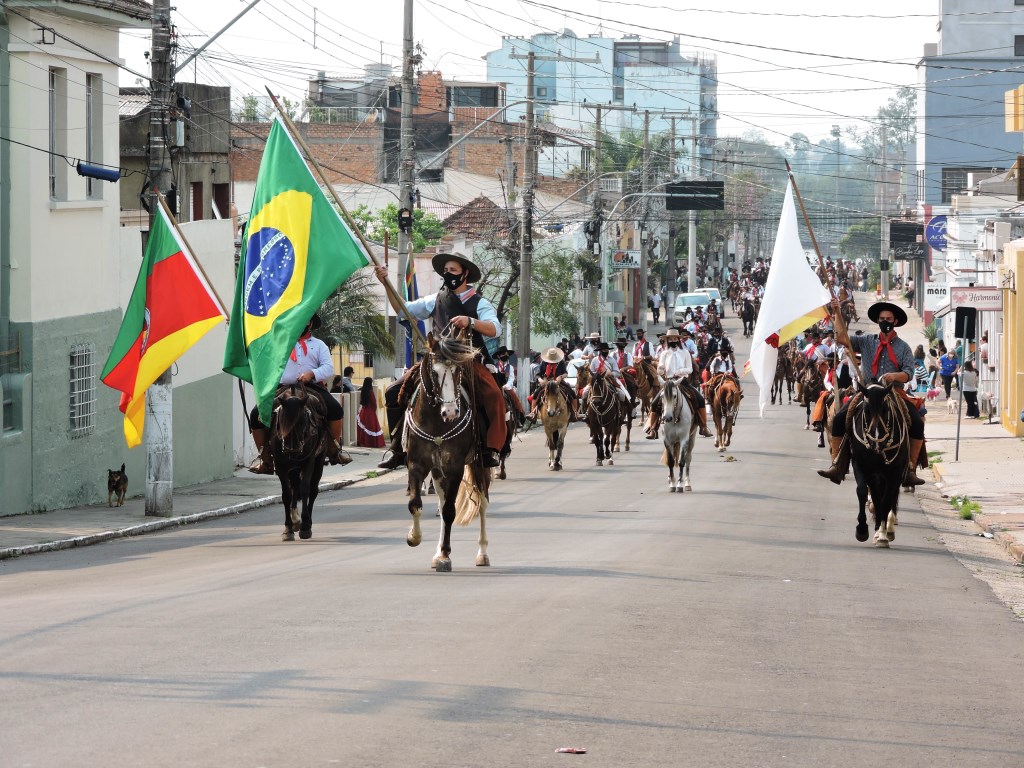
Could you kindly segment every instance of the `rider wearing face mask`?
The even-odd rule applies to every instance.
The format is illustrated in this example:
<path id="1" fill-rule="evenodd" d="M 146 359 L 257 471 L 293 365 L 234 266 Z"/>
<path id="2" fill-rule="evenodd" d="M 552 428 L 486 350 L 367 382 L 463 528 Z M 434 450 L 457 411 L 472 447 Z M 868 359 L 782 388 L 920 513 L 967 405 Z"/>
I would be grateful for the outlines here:
<path id="1" fill-rule="evenodd" d="M 450 326 L 470 331 L 473 345 L 479 353 L 474 365 L 475 394 L 486 416 L 487 426 L 483 461 L 484 467 L 497 467 L 500 462 L 499 452 L 507 448 L 506 408 L 500 388 L 486 364 L 494 366 L 484 344 L 484 338 L 495 338 L 501 330 L 495 307 L 471 286 L 482 277 L 479 267 L 460 254 L 439 253 L 432 258 L 432 266 L 444 283 L 444 288 L 439 292 L 405 304 L 409 313 L 418 320 L 431 319 L 435 334 L 439 334 Z M 392 439 L 390 449 L 393 457 L 380 463 L 378 467 L 393 469 L 406 463 L 401 439 L 407 403 L 400 400 L 408 372 L 385 390 L 385 402 Z M 383 284 L 388 279 L 386 267 L 376 267 L 375 274 Z M 406 399 L 412 392 L 405 392 Z"/>
<path id="2" fill-rule="evenodd" d="M 881 384 L 902 386 L 914 377 L 915 367 L 913 352 L 908 344 L 897 336 L 895 329 L 907 323 L 907 316 L 902 308 L 889 302 L 875 302 L 868 311 L 869 318 L 878 325 L 879 333 L 858 335 L 851 338 L 844 327 L 836 332 L 836 342 L 861 355 L 860 376 L 863 383 L 875 381 Z M 837 411 L 832 426 L 831 440 L 835 463 L 827 470 L 819 470 L 818 474 L 839 485 L 848 473 L 850 457 L 849 443 L 845 440 L 847 403 Z M 903 480 L 903 485 L 921 485 L 925 482 L 916 476 L 916 466 L 924 438 L 924 422 L 917 408 L 908 403 L 910 448 L 908 466 Z M 833 312 L 839 312 L 839 301 L 833 300 Z"/>
<path id="3" fill-rule="evenodd" d="M 689 400 L 699 425 L 699 433 L 705 437 L 713 437 L 707 427 L 706 402 L 700 390 L 692 384 L 690 378 L 694 370 L 694 361 L 689 351 L 684 347 L 678 330 L 670 327 L 665 335 L 669 349 L 659 359 L 657 373 L 667 379 L 673 379 L 679 384 L 682 392 Z M 650 434 L 657 434 L 658 422 L 652 419 Z"/>

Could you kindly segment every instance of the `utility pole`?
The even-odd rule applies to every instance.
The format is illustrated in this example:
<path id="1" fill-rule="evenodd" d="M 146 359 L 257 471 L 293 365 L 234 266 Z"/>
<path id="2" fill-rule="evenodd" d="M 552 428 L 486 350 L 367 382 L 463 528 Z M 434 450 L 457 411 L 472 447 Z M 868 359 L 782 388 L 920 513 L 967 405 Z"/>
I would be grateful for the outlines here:
<path id="1" fill-rule="evenodd" d="M 412 116 L 414 94 L 414 67 L 417 61 L 414 57 L 413 44 L 413 0 L 404 0 L 403 33 L 403 67 L 401 79 L 402 99 L 400 125 L 399 190 L 399 208 L 413 209 L 413 175 L 415 163 L 415 147 Z M 412 234 L 399 228 L 398 237 L 398 269 L 397 282 L 405 286 L 405 276 L 411 254 Z M 397 343 L 394 366 L 396 378 L 404 373 L 405 365 L 406 343 Z M 396 319 L 396 339 L 410 332 L 398 333 L 401 328 Z M 403 292 L 403 299 L 409 299 Z"/>
<path id="2" fill-rule="evenodd" d="M 171 31 L 170 0 L 154 0 L 152 9 L 150 136 L 148 157 L 150 234 L 159 208 L 158 195 L 169 193 L 172 181 L 169 151 L 167 144 L 173 91 L 173 65 L 170 38 Z M 145 431 L 147 458 L 145 498 L 145 515 L 167 517 L 173 515 L 173 433 L 171 372 L 167 370 L 161 374 L 147 392 L 147 427 Z"/>
<path id="3" fill-rule="evenodd" d="M 531 333 L 530 318 L 532 295 L 532 236 L 535 171 L 537 150 L 535 143 L 535 108 L 534 101 L 535 55 L 532 51 L 528 53 L 525 152 L 525 160 L 520 239 L 520 282 L 518 336 L 516 346 L 518 361 L 517 382 L 519 395 L 522 402 L 526 403 L 530 389 L 530 341 Z"/>
<path id="4" fill-rule="evenodd" d="M 886 199 L 887 165 L 888 161 L 887 144 L 887 129 L 884 123 L 881 128 L 882 159 L 880 171 L 880 179 L 879 192 L 881 223 L 880 266 L 881 298 L 888 299 L 889 283 L 890 252 L 889 243 L 890 235 Z"/>
<path id="5" fill-rule="evenodd" d="M 687 292 L 693 292 L 696 288 L 697 236 L 697 212 L 693 210 L 688 210 L 688 258 L 687 281 Z M 698 155 L 697 150 L 697 117 L 692 117 L 691 122 L 691 133 L 690 174 L 691 180 L 696 180 L 699 175 L 697 164 Z"/>
<path id="6" fill-rule="evenodd" d="M 642 156 L 641 192 L 644 196 L 642 225 L 640 229 L 640 248 L 639 293 L 634 309 L 633 324 L 642 324 L 646 317 L 646 305 L 648 286 L 648 258 L 646 240 L 643 236 L 646 230 L 649 208 L 649 202 L 646 195 L 649 190 L 650 164 L 650 145 L 649 141 L 650 125 L 650 111 L 645 109 Z M 666 306 L 666 315 L 668 310 Z"/>
<path id="7" fill-rule="evenodd" d="M 675 210 L 665 210 L 669 218 L 669 229 L 667 263 L 668 286 L 665 309 L 666 318 L 673 307 L 677 290 L 676 275 L 676 257 L 675 238 L 676 234 L 675 223 Z M 669 176 L 670 179 L 675 177 L 675 165 L 676 159 L 675 152 L 677 116 L 671 116 L 670 121 L 671 126 L 670 133 L 670 140 L 668 150 Z"/>
<path id="8" fill-rule="evenodd" d="M 597 327 L 604 334 L 603 320 L 606 315 L 605 308 L 607 301 L 608 279 L 606 265 L 608 254 L 603 242 L 603 193 L 600 187 L 600 182 L 596 182 L 593 194 L 593 222 L 601 222 L 601 226 L 594 232 L 595 254 L 599 256 L 602 268 L 602 281 L 596 295 L 591 287 L 587 309 L 587 321 L 584 329 L 585 333 Z M 600 145 L 603 132 L 602 116 L 604 111 L 627 111 L 635 113 L 637 110 L 635 106 L 629 106 L 606 104 L 591 104 L 584 102 L 583 107 L 595 110 L 595 136 L 594 173 L 595 179 L 601 175 L 602 154 Z"/>

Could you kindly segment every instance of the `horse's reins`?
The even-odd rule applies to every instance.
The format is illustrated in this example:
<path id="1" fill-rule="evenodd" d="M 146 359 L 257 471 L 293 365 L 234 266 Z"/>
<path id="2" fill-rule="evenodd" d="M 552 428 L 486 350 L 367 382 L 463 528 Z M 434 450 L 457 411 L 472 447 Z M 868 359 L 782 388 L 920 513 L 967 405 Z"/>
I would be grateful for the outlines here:
<path id="1" fill-rule="evenodd" d="M 898 459 L 900 449 L 906 439 L 909 421 L 906 403 L 890 390 L 884 397 L 890 406 L 886 417 L 880 417 L 877 413 L 873 414 L 870 422 L 865 423 L 862 405 L 853 417 L 852 434 L 859 443 L 869 450 L 882 456 L 883 462 L 887 465 Z M 881 433 L 876 437 L 870 433 L 876 426 L 881 428 Z"/>

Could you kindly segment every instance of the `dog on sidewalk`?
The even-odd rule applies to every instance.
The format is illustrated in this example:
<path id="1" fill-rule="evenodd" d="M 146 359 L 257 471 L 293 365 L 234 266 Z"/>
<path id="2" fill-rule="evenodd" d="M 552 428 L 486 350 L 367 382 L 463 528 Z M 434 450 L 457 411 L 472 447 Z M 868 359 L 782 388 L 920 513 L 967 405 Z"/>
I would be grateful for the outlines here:
<path id="1" fill-rule="evenodd" d="M 955 397 L 951 397 L 947 399 L 947 414 L 956 414 L 958 409 L 959 403 L 959 399 Z"/>
<path id="2" fill-rule="evenodd" d="M 125 471 L 125 464 L 121 464 L 120 470 L 108 470 L 108 507 L 114 506 L 115 499 L 117 507 L 123 506 L 124 501 L 128 485 L 128 480 Z"/>

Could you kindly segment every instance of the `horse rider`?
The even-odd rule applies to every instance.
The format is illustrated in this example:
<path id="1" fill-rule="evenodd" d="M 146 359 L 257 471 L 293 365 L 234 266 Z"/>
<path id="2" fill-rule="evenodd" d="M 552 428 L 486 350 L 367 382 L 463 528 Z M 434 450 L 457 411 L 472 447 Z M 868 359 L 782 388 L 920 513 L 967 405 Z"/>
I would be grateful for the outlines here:
<path id="1" fill-rule="evenodd" d="M 471 261 L 458 253 L 437 253 L 432 260 L 432 266 L 445 284 L 440 292 L 406 303 L 407 312 L 418 320 L 431 319 L 434 330 L 441 332 L 449 326 L 469 331 L 473 346 L 479 351 L 473 365 L 476 398 L 486 417 L 486 432 L 482 454 L 483 467 L 497 467 L 500 463 L 500 453 L 506 445 L 507 435 L 505 402 L 498 383 L 484 362 L 493 365 L 483 339 L 498 337 L 500 325 L 494 306 L 471 286 L 481 278 L 481 270 Z M 402 447 L 402 436 L 406 409 L 411 392 L 404 392 L 404 385 L 409 375 L 409 371 L 385 390 L 385 402 L 392 438 L 390 448 L 391 458 L 380 463 L 379 468 L 393 469 L 405 463 L 405 453 Z M 378 265 L 374 273 L 383 284 L 387 281 L 387 268 Z"/>
<path id="2" fill-rule="evenodd" d="M 879 326 L 879 334 L 859 334 L 851 338 L 845 328 L 838 332 L 837 339 L 845 348 L 861 354 L 860 376 L 864 382 L 875 380 L 882 384 L 904 384 L 913 379 L 915 366 L 911 347 L 898 337 L 895 329 L 907 323 L 907 315 L 901 307 L 881 300 L 869 308 L 868 317 Z M 850 458 L 849 441 L 844 439 L 849 401 L 838 408 L 833 421 L 831 438 L 832 452 L 836 456 L 829 470 L 819 470 L 818 474 L 839 485 L 848 473 Z M 916 467 L 919 453 L 924 443 L 924 422 L 917 407 L 908 401 L 909 425 L 909 458 L 902 485 L 921 485 L 925 482 L 916 476 Z M 838 299 L 833 299 L 832 307 L 838 312 Z M 906 396 L 901 385 L 897 390 L 899 395 Z"/>
<path id="3" fill-rule="evenodd" d="M 617 397 L 620 402 L 628 402 L 630 397 L 624 382 L 622 374 L 614 359 L 610 355 L 610 347 L 607 342 L 602 341 L 597 343 L 597 354 L 590 362 L 589 366 L 592 373 L 596 375 L 606 374 L 611 377 L 615 384 Z M 583 398 L 585 399 L 589 393 L 590 385 L 584 389 Z"/>
<path id="4" fill-rule="evenodd" d="M 634 365 L 634 359 L 633 355 L 625 350 L 628 340 L 624 337 L 620 337 L 615 340 L 616 352 L 611 355 L 615 362 L 620 372 Z"/>
<path id="5" fill-rule="evenodd" d="M 582 357 L 587 360 L 592 359 L 597 353 L 597 346 L 601 340 L 601 334 L 594 330 L 587 338 L 586 343 L 582 350 Z"/>
<path id="6" fill-rule="evenodd" d="M 708 369 L 710 378 L 722 373 L 727 375 L 734 376 L 734 368 L 728 350 L 724 348 L 720 348 L 714 358 L 709 362 Z"/>
<path id="7" fill-rule="evenodd" d="M 699 354 L 697 345 L 693 339 L 690 331 L 683 329 L 681 332 L 680 346 L 690 353 L 694 366 L 699 365 Z"/>
<path id="8" fill-rule="evenodd" d="M 279 384 L 286 385 L 302 383 L 323 402 L 330 434 L 332 439 L 327 441 L 327 457 L 332 465 L 349 463 L 353 459 L 341 448 L 343 410 L 341 404 L 329 393 L 326 384 L 333 381 L 334 373 L 332 358 L 329 349 L 325 343 L 311 334 L 321 326 L 321 318 L 315 313 L 302 331 L 287 361 Z M 274 474 L 273 458 L 269 444 L 270 429 L 260 421 L 257 407 L 253 409 L 248 417 L 254 443 L 259 452 L 259 464 L 249 470 L 257 474 Z"/>
<path id="9" fill-rule="evenodd" d="M 495 364 L 499 380 L 503 377 L 502 389 L 515 409 L 515 417 L 521 428 L 525 421 L 525 415 L 523 407 L 515 387 L 516 377 L 515 366 L 510 363 L 510 351 L 503 345 L 498 348 L 495 353 Z"/>
<path id="10" fill-rule="evenodd" d="M 680 346 L 681 342 L 679 331 L 674 328 L 669 328 L 665 337 L 669 348 L 659 359 L 657 371 L 663 378 L 675 380 L 681 391 L 689 400 L 693 411 L 698 421 L 700 434 L 705 437 L 713 437 L 712 433 L 708 430 L 705 411 L 706 403 L 702 393 L 690 382 L 694 369 L 694 364 L 690 353 L 684 348 Z"/>
<path id="11" fill-rule="evenodd" d="M 558 347 L 552 347 L 541 353 L 541 366 L 539 372 L 540 381 L 556 380 L 559 384 L 567 401 L 571 420 L 577 420 L 577 395 L 575 391 L 565 380 L 568 370 L 563 350 Z M 541 400 L 534 394 L 532 404 L 531 419 L 536 420 Z"/>
<path id="12" fill-rule="evenodd" d="M 724 350 L 732 360 L 734 352 L 733 346 L 730 339 L 725 335 L 720 327 L 716 327 L 708 341 L 705 352 L 708 364 L 717 357 L 719 350 Z"/>
<path id="13" fill-rule="evenodd" d="M 632 353 L 634 361 L 639 361 L 653 356 L 653 348 L 651 344 L 646 338 L 644 329 L 636 329 L 637 340 Z"/>

